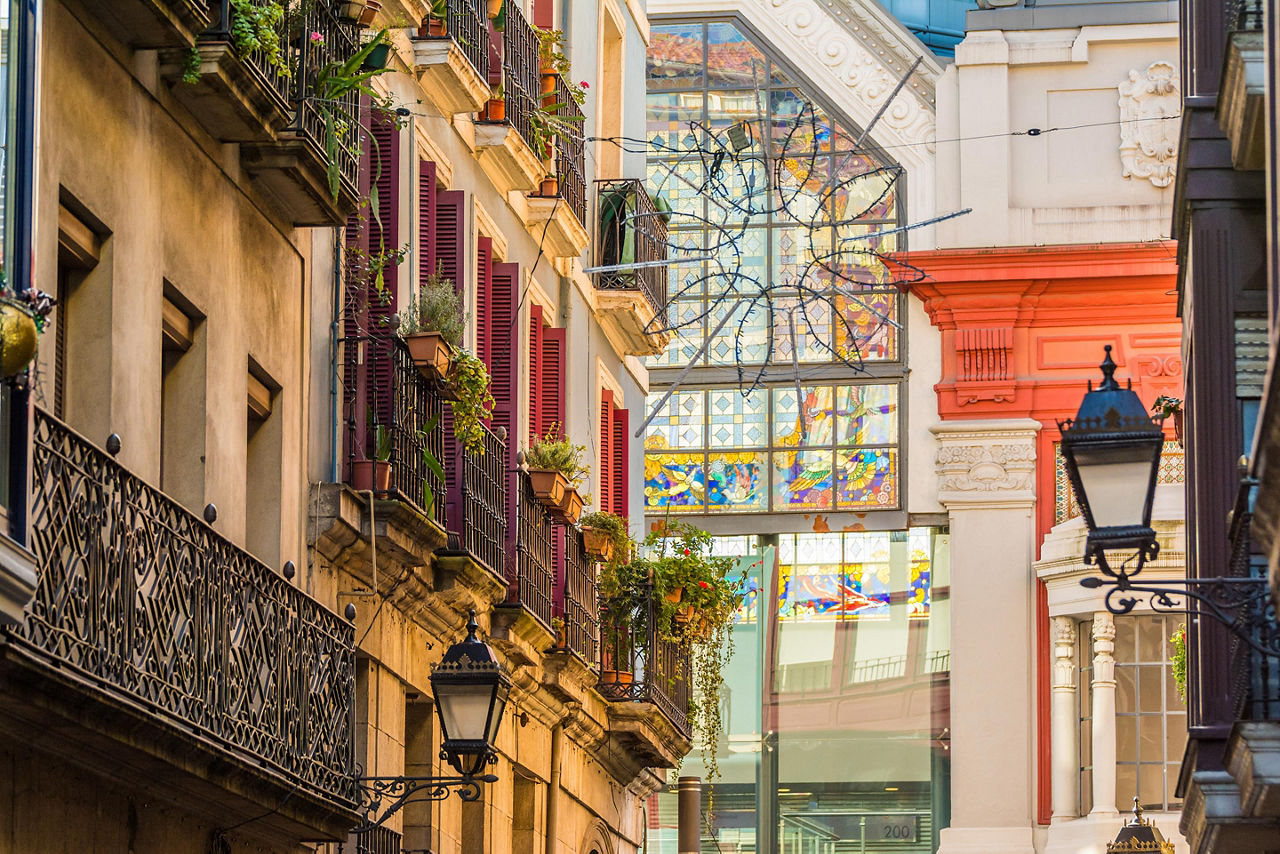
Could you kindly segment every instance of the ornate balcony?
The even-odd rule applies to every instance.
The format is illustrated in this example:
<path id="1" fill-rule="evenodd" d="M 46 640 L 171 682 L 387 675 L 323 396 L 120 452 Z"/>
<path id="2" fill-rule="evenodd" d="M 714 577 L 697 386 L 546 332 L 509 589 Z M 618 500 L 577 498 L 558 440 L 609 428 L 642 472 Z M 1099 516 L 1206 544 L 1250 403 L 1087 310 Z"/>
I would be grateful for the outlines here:
<path id="1" fill-rule="evenodd" d="M 643 756 L 655 767 L 670 767 L 687 749 L 680 751 L 674 742 L 688 742 L 691 731 L 688 716 L 691 676 L 689 659 L 681 655 L 677 644 L 664 639 L 657 623 L 660 612 L 650 595 L 641 602 L 604 600 L 601 605 L 601 674 L 597 690 L 611 705 L 609 712 L 611 728 L 627 745 L 628 750 Z"/>
<path id="2" fill-rule="evenodd" d="M 561 75 L 555 75 L 555 87 L 552 93 L 543 96 L 544 106 L 553 106 L 553 113 L 563 118 L 572 132 L 556 134 L 550 148 L 557 184 L 556 195 L 530 194 L 527 200 L 526 226 L 535 237 L 542 240 L 544 252 L 554 261 L 566 262 L 581 255 L 591 240 L 585 227 L 587 204 L 585 174 L 584 120 L 580 107 L 574 100 L 569 86 Z M 568 275 L 571 271 L 566 263 L 556 264 L 561 273 Z"/>
<path id="3" fill-rule="evenodd" d="M 555 583 L 554 560 L 554 539 L 557 533 L 556 525 L 543 504 L 535 498 L 528 474 L 517 469 L 512 475 L 510 483 L 515 497 L 515 524 L 508 534 L 507 555 L 508 604 L 521 607 L 546 628 L 550 629 L 552 619 L 555 615 L 554 599 Z"/>
<path id="4" fill-rule="evenodd" d="M 210 0 L 214 22 L 199 36 L 193 68 L 188 47 L 164 51 L 160 68 L 174 97 L 219 141 L 240 143 L 242 165 L 258 186 L 296 226 L 339 225 L 356 204 L 359 153 L 365 141 L 359 137 L 359 93 L 353 93 L 336 102 L 322 101 L 312 89 L 317 71 L 329 63 L 346 59 L 360 48 L 355 31 L 337 19 L 326 4 L 312 4 L 289 32 L 280 35 L 279 53 L 272 59 L 264 50 L 241 56 L 232 39 L 234 6 L 230 0 Z M 351 129 L 330 141 L 326 125 L 327 112 Z M 336 177 L 337 199 L 330 183 Z M 321 38 L 303 37 L 317 32 Z"/>
<path id="5" fill-rule="evenodd" d="M 458 113 L 479 111 L 488 99 L 490 91 L 488 82 L 490 42 L 487 17 L 481 0 L 447 0 L 448 11 L 443 35 L 415 39 L 413 64 L 423 89 L 441 114 L 448 116 Z"/>
<path id="6" fill-rule="evenodd" d="M 590 668 L 598 669 L 600 661 L 600 632 L 598 580 L 596 563 L 586 551 L 581 530 L 566 527 L 563 564 L 560 580 L 560 602 L 565 628 L 565 648 L 577 656 Z"/>
<path id="7" fill-rule="evenodd" d="M 497 121 L 484 118 L 476 122 L 474 143 L 478 159 L 485 172 L 501 193 L 528 192 L 535 189 L 543 176 L 543 167 L 534 149 L 535 141 L 531 116 L 536 107 L 539 89 L 538 37 L 516 4 L 506 4 L 506 27 L 499 35 L 503 67 L 501 79 L 504 92 L 504 119 Z"/>
<path id="8" fill-rule="evenodd" d="M 95 15 L 117 39 L 133 48 L 191 47 L 199 33 L 203 32 L 210 22 L 207 0 L 100 0 L 85 5 L 86 10 Z"/>
<path id="9" fill-rule="evenodd" d="M 388 489 L 374 488 L 379 498 L 397 501 L 432 523 L 443 533 L 447 524 L 446 484 L 439 480 L 426 461 L 428 453 L 443 465 L 446 459 L 444 435 L 440 420 L 434 430 L 425 429 L 435 419 L 443 419 L 443 402 L 438 389 L 421 376 L 402 340 L 390 334 L 345 340 L 344 380 L 345 480 L 355 486 L 357 465 L 372 457 L 378 423 L 390 437 L 389 478 Z"/>
<path id="10" fill-rule="evenodd" d="M 353 627 L 53 417 L 37 409 L 34 416 L 30 539 L 40 572 L 36 596 L 21 627 L 0 632 L 0 719 L 36 747 L 77 763 L 90 756 L 97 769 L 124 768 L 133 779 L 151 779 L 158 794 L 169 790 L 205 800 L 231 823 L 254 820 L 262 833 L 295 839 L 342 838 L 355 819 L 353 766 L 354 640 Z M 262 804 L 280 805 L 265 816 Z"/>
<path id="11" fill-rule="evenodd" d="M 459 443 L 446 460 L 449 543 L 444 555 L 467 558 L 505 585 L 507 581 L 505 570 L 506 565 L 508 490 L 506 437 L 484 428 L 483 453 L 469 453 Z M 446 430 L 452 432 L 451 419 L 446 418 Z"/>
<path id="12" fill-rule="evenodd" d="M 659 212 L 639 179 L 597 180 L 600 220 L 597 242 L 597 267 L 606 268 L 594 274 L 597 309 L 605 323 L 606 333 L 630 355 L 656 355 L 666 347 L 670 334 L 657 330 L 664 325 L 667 299 L 667 227 L 663 214 Z"/>
<path id="13" fill-rule="evenodd" d="M 1230 0 L 1225 4 L 1226 28 L 1229 33 L 1216 118 L 1230 142 L 1233 162 L 1236 169 L 1259 170 L 1265 168 L 1266 142 L 1265 92 L 1268 74 L 1265 62 L 1265 42 L 1263 28 L 1263 0 Z"/>

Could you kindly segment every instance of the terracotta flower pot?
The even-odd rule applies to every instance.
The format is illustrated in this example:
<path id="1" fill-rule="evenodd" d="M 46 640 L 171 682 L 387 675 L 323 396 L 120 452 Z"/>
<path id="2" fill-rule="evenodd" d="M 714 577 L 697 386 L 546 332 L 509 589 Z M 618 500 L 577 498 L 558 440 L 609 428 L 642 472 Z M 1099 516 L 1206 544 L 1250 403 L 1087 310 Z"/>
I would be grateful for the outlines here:
<path id="1" fill-rule="evenodd" d="M 359 18 L 358 23 L 361 26 L 368 27 L 372 25 L 377 15 L 382 9 L 382 5 L 381 0 L 365 0 L 367 5 Z"/>
<path id="2" fill-rule="evenodd" d="M 424 378 L 437 382 L 443 381 L 449 373 L 452 362 L 452 350 L 439 332 L 427 331 L 405 336 L 404 341 L 417 368 Z"/>
<path id="3" fill-rule="evenodd" d="M 442 37 L 447 35 L 446 26 L 446 22 L 443 20 L 432 18 L 428 21 L 427 35 L 430 37 Z"/>
<path id="4" fill-rule="evenodd" d="M 568 481 L 562 473 L 553 469 L 529 469 L 529 474 L 531 486 L 535 496 L 542 504 L 550 509 L 559 509 L 561 502 L 568 487 Z"/>
<path id="5" fill-rule="evenodd" d="M 359 460 L 352 463 L 352 481 L 351 486 L 358 491 L 367 491 L 386 492 L 390 490 L 391 470 L 390 462 L 385 460 Z"/>
<path id="6" fill-rule="evenodd" d="M 614 543 L 611 535 L 605 531 L 585 526 L 582 530 L 584 541 L 584 547 L 587 553 L 603 561 L 608 561 L 612 555 Z"/>
<path id="7" fill-rule="evenodd" d="M 554 71 L 544 67 L 541 71 L 540 78 L 541 92 L 542 96 L 553 95 L 556 88 L 557 75 Z M 545 97 L 543 99 L 544 105 L 548 104 Z M 554 97 L 550 100 L 554 104 Z"/>
<path id="8" fill-rule="evenodd" d="M 575 488 L 565 488 L 559 507 L 564 519 L 570 524 L 576 524 L 582 513 L 584 506 L 584 500 Z"/>
<path id="9" fill-rule="evenodd" d="M 694 606 L 690 605 L 684 605 L 676 610 L 673 616 L 675 622 L 679 624 L 688 624 L 692 622 L 695 616 Z"/>
<path id="10" fill-rule="evenodd" d="M 491 98 L 487 103 L 484 111 L 482 120 L 492 122 L 501 122 L 505 121 L 505 101 L 502 99 Z"/>
<path id="11" fill-rule="evenodd" d="M 601 673 L 601 682 L 607 684 L 630 685 L 634 682 L 634 674 L 628 671 L 602 670 Z"/>
<path id="12" fill-rule="evenodd" d="M 678 604 L 683 600 L 684 588 L 682 587 L 677 587 L 665 594 L 666 601 L 671 603 Z"/>
<path id="13" fill-rule="evenodd" d="M 498 16 L 502 9 L 504 0 L 487 0 L 487 14 L 490 19 L 495 18 Z"/>
<path id="14" fill-rule="evenodd" d="M 357 23 L 366 11 L 369 0 L 341 0 L 336 6 L 336 14 L 339 19 L 349 23 Z"/>
<path id="15" fill-rule="evenodd" d="M 558 179 L 553 176 L 549 176 L 542 179 L 539 191 L 539 195 L 546 197 L 554 197 L 558 195 Z"/>

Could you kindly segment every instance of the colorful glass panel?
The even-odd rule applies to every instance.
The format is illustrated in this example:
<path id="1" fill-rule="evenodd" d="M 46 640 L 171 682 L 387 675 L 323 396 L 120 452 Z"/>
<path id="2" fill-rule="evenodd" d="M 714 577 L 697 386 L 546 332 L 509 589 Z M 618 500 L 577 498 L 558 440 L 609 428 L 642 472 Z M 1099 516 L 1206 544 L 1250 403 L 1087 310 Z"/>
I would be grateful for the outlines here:
<path id="1" fill-rule="evenodd" d="M 832 386 L 801 387 L 802 405 L 797 406 L 797 393 L 794 387 L 789 386 L 773 390 L 774 433 L 775 443 L 784 446 L 819 446 L 830 445 L 832 440 Z"/>
<path id="2" fill-rule="evenodd" d="M 833 454 L 829 449 L 813 449 L 773 453 L 773 482 L 774 510 L 825 510 L 833 507 L 834 480 L 832 468 Z"/>
<path id="3" fill-rule="evenodd" d="M 764 447 L 768 441 L 768 393 L 764 390 L 754 390 L 745 395 L 736 389 L 726 389 L 709 391 L 710 436 L 708 445 L 713 449 L 720 448 Z"/>
<path id="4" fill-rule="evenodd" d="M 649 508 L 669 508 L 673 510 L 700 511 L 705 510 L 705 479 L 702 454 L 674 453 L 650 453 L 645 455 L 645 505 Z"/>
<path id="5" fill-rule="evenodd" d="M 767 496 L 765 485 L 767 474 L 765 470 L 765 454 L 753 452 L 709 454 L 707 466 L 707 502 L 710 509 L 727 511 L 744 510 L 760 510 L 765 508 Z"/>
<path id="6" fill-rule="evenodd" d="M 897 480 L 896 451 L 889 449 L 856 449 L 837 451 L 836 500 L 840 509 L 875 509 L 897 506 Z"/>
<path id="7" fill-rule="evenodd" d="M 899 417 L 897 406 L 897 387 L 888 385 L 838 386 L 835 414 L 837 425 L 837 441 L 842 445 L 867 445 L 890 444 L 897 442 Z"/>

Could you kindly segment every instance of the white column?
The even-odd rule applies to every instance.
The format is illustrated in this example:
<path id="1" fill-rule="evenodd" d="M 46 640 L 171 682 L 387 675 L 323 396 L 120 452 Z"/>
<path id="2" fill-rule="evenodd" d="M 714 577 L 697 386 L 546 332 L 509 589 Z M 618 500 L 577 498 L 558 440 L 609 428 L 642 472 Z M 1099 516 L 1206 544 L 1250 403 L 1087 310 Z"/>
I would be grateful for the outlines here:
<path id="1" fill-rule="evenodd" d="M 1052 809 L 1054 821 L 1076 819 L 1079 814 L 1078 781 L 1079 767 L 1077 684 L 1077 669 L 1074 658 L 1077 635 L 1077 624 L 1073 617 L 1055 617 L 1052 621 L 1052 632 L 1054 647 L 1051 718 L 1052 778 Z"/>
<path id="2" fill-rule="evenodd" d="M 951 826 L 942 831 L 940 854 L 1033 854 L 1036 752 L 1034 689 L 1036 634 L 1034 574 L 1031 570 L 1035 541 L 1034 504 L 1037 422 L 1029 419 L 948 422 L 931 428 L 938 440 L 937 464 L 939 499 L 949 513 L 952 581 L 951 586 Z"/>
<path id="3" fill-rule="evenodd" d="M 1115 627 L 1112 615 L 1108 611 L 1094 614 L 1092 637 L 1093 641 L 1092 720 L 1092 754 L 1093 806 L 1090 815 L 1116 815 L 1116 740 L 1115 695 L 1116 687 L 1114 649 Z"/>

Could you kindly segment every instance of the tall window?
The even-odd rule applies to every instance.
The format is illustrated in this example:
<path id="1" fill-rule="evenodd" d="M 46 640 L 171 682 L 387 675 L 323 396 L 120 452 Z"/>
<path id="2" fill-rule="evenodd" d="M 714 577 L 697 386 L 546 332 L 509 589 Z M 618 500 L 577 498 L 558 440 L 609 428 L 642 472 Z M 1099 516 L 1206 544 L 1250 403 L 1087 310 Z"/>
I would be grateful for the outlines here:
<path id="1" fill-rule="evenodd" d="M 1135 795 L 1145 810 L 1180 809 L 1181 803 L 1174 793 L 1187 735 L 1185 706 L 1177 694 L 1169 658 L 1169 638 L 1181 619 L 1162 616 L 1117 617 L 1115 642 L 1117 775 L 1116 796 L 1118 805 L 1131 804 Z"/>
<path id="2" fill-rule="evenodd" d="M 1091 684 L 1093 677 L 1092 631 L 1094 626 L 1090 619 L 1079 623 L 1077 635 L 1077 666 L 1078 676 L 1077 687 L 1078 718 L 1079 724 L 1080 778 L 1079 807 L 1081 815 L 1087 815 L 1092 809 L 1092 705 Z"/>

